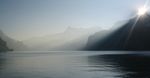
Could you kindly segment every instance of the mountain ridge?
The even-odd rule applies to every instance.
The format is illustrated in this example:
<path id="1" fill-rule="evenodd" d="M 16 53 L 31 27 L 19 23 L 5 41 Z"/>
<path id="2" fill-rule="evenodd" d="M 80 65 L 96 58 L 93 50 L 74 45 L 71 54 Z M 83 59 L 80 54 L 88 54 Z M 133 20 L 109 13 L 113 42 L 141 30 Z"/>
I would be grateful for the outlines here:
<path id="1" fill-rule="evenodd" d="M 137 51 L 145 51 L 150 50 L 150 30 L 149 32 L 150 28 L 150 18 L 149 14 L 146 14 L 146 15 L 139 17 L 139 16 L 129 19 L 127 23 L 126 23 L 116 30 L 109 34 L 105 33 L 103 35 L 105 34 L 106 36 L 101 39 L 97 40 L 93 38 L 96 36 L 98 35 L 92 35 L 92 37 L 89 37 L 88 43 L 86 49 L 87 50 L 120 50 Z M 88 44 L 93 41 L 97 41 L 96 42 L 92 44 Z M 108 30 L 107 32 L 109 32 Z M 99 35 L 101 35 L 100 33 Z"/>

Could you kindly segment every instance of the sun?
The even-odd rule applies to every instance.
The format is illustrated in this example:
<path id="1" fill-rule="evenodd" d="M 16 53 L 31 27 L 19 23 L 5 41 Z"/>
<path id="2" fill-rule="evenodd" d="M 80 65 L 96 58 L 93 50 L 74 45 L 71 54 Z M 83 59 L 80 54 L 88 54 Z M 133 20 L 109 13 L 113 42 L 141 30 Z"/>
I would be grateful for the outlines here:
<path id="1" fill-rule="evenodd" d="M 146 14 L 147 10 L 147 8 L 143 7 L 142 7 L 138 9 L 138 15 L 141 16 L 145 14 Z"/>

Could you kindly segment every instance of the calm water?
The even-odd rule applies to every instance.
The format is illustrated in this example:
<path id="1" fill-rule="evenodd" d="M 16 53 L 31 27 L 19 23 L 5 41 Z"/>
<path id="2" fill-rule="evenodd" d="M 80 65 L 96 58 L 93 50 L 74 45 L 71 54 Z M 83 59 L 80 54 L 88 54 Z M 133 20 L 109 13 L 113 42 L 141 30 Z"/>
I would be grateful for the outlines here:
<path id="1" fill-rule="evenodd" d="M 75 52 L 17 52 L 1 53 L 0 56 L 0 78 L 150 78 L 150 53 L 146 52 L 141 53 L 139 52 L 104 52 L 106 51 L 93 52 L 87 51 L 89 52 L 77 52 L 73 51 Z"/>

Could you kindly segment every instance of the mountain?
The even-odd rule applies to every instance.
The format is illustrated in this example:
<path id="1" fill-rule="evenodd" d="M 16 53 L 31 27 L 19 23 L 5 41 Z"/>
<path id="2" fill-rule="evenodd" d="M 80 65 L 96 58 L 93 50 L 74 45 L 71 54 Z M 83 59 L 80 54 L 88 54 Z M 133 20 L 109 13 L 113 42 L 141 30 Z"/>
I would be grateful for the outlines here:
<path id="1" fill-rule="evenodd" d="M 0 38 L 0 52 L 10 51 L 10 49 L 8 47 L 6 42 Z"/>
<path id="2" fill-rule="evenodd" d="M 88 43 L 86 49 L 87 50 L 123 50 L 140 51 L 145 51 L 150 50 L 150 16 L 149 14 L 145 14 L 145 15 L 140 17 L 138 16 L 131 19 L 126 23 L 119 28 L 115 30 L 110 30 L 106 31 L 102 34 L 100 34 L 100 32 L 95 34 L 90 37 L 89 38 Z M 104 35 L 105 33 L 105 35 L 106 36 L 99 39 L 94 38 L 96 37 Z"/>
<path id="3" fill-rule="evenodd" d="M 29 48 L 26 46 L 21 42 L 13 39 L 9 37 L 1 31 L 0 32 L 0 38 L 6 42 L 8 47 L 9 48 L 14 50 L 15 51 L 25 51 Z"/>
<path id="4" fill-rule="evenodd" d="M 81 50 L 81 48 L 85 47 L 87 43 L 89 35 L 90 35 L 96 32 L 97 31 L 101 30 L 102 29 L 98 27 L 86 28 L 78 28 L 68 27 L 64 32 L 53 34 L 40 37 L 37 37 L 33 38 L 23 41 L 25 45 L 29 46 L 31 49 L 31 50 L 35 51 L 35 50 L 39 51 L 40 50 L 44 51 L 55 50 Z"/>

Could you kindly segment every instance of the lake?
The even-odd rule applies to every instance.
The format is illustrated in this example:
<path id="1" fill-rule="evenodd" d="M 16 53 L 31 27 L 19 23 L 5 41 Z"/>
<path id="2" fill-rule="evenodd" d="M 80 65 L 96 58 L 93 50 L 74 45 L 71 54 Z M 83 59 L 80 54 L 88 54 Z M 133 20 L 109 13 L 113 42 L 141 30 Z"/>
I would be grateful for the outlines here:
<path id="1" fill-rule="evenodd" d="M 47 51 L 39 52 L 41 51 L 29 52 L 21 52 L 16 52 L 0 53 L 0 78 L 150 78 L 150 53 L 148 52 L 138 52 L 120 51 L 53 51 L 45 52 Z"/>

